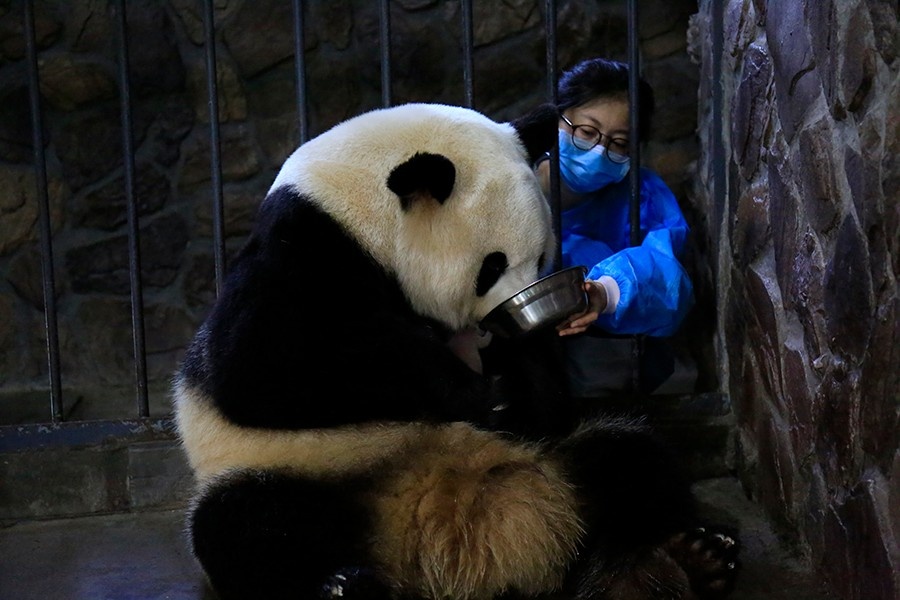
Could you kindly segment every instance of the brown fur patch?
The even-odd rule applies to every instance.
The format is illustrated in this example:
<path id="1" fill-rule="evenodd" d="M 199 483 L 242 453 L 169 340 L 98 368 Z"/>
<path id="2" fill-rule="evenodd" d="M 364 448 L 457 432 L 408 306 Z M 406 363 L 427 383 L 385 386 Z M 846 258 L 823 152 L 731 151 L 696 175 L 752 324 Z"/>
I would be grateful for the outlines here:
<path id="1" fill-rule="evenodd" d="M 582 529 L 573 492 L 554 463 L 540 454 L 539 448 L 505 440 L 496 434 L 480 431 L 461 423 L 437 429 L 439 436 L 424 436 L 411 449 L 407 466 L 394 470 L 398 473 L 375 498 L 377 518 L 373 552 L 398 587 L 431 598 L 479 599 L 492 597 L 509 589 L 531 594 L 555 590 L 561 585 L 566 566 L 575 553 Z"/>

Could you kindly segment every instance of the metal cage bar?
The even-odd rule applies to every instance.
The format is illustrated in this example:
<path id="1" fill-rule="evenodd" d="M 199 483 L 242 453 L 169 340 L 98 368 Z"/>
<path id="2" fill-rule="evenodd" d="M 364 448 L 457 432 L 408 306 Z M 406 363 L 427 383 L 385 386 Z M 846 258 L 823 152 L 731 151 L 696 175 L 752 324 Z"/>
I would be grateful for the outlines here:
<path id="1" fill-rule="evenodd" d="M 309 127 L 306 70 L 305 51 L 305 33 L 304 4 L 303 0 L 293 0 L 294 29 L 294 59 L 296 83 L 299 143 L 302 144 L 309 140 Z"/>
<path id="2" fill-rule="evenodd" d="M 390 45 L 391 27 L 390 4 L 390 0 L 381 0 L 380 7 L 379 29 L 380 33 L 381 78 L 382 105 L 386 108 L 392 106 L 391 67 L 391 58 Z"/>
<path id="3" fill-rule="evenodd" d="M 640 215 L 641 193 L 641 162 L 639 133 L 640 129 L 640 75 L 641 71 L 639 41 L 639 0 L 628 0 L 627 9 L 627 37 L 629 72 L 629 122 L 630 134 L 629 139 L 631 163 L 629 173 L 630 199 L 629 206 L 630 244 L 635 247 L 641 243 Z M 640 389 L 641 371 L 641 358 L 644 352 L 644 339 L 642 335 L 632 336 L 631 376 L 631 392 L 636 395 Z"/>
<path id="4" fill-rule="evenodd" d="M 472 0 L 461 0 L 462 55 L 463 69 L 464 99 L 464 105 L 469 108 L 474 108 L 474 50 L 473 27 L 473 15 Z"/>
<path id="5" fill-rule="evenodd" d="M 640 141 L 638 134 L 640 127 L 639 111 L 640 101 L 640 60 L 638 26 L 638 0 L 628 0 L 628 10 L 627 14 L 628 34 L 627 38 L 629 69 L 629 105 L 630 147 L 631 167 L 629 173 L 631 200 L 629 208 L 630 230 L 630 243 L 634 246 L 640 244 L 640 187 L 641 183 L 640 172 Z"/>
<path id="6" fill-rule="evenodd" d="M 26 0 L 24 7 L 24 16 L 29 82 L 29 93 L 33 147 L 39 209 L 39 220 L 45 328 L 50 389 L 50 417 L 52 422 L 57 423 L 63 419 L 63 401 L 61 389 L 58 326 L 57 320 L 58 314 L 56 302 L 53 251 L 47 183 L 46 158 L 44 149 L 43 118 L 40 96 L 33 0 Z"/>
<path id="7" fill-rule="evenodd" d="M 134 145 L 131 94 L 129 75 L 129 61 L 126 5 L 125 0 L 118 0 L 113 9 L 117 31 L 118 71 L 123 152 L 124 181 L 128 230 L 129 272 L 131 299 L 131 307 L 137 411 L 140 417 L 149 417 L 149 404 L 147 388 L 146 357 L 143 294 L 142 287 L 139 220 L 137 199 L 135 193 L 135 178 Z"/>
<path id="8" fill-rule="evenodd" d="M 558 104 L 558 59 L 557 54 L 558 46 L 556 33 L 557 27 L 557 4 L 555 0 L 545 0 L 545 23 L 546 55 L 545 62 L 547 93 L 548 101 L 554 105 Z M 551 211 L 555 237 L 557 241 L 554 262 L 556 268 L 562 268 L 561 229 L 561 199 L 558 149 L 555 144 L 550 152 L 550 177 Z"/>
<path id="9" fill-rule="evenodd" d="M 216 295 L 221 295 L 226 269 L 224 235 L 224 211 L 223 188 L 221 173 L 220 131 L 219 122 L 216 54 L 215 43 L 215 20 L 213 0 L 204 0 L 204 29 L 210 136 L 211 173 L 213 198 L 213 228 Z"/>

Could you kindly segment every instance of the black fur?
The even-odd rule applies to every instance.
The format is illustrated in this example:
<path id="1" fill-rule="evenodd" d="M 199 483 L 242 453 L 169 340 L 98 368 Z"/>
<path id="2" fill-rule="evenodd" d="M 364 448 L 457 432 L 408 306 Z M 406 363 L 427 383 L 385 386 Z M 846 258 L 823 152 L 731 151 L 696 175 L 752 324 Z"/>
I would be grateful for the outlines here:
<path id="1" fill-rule="evenodd" d="M 476 282 L 476 287 L 475 292 L 477 296 L 484 296 L 497 282 L 507 269 L 509 265 L 506 255 L 499 251 L 488 254 L 483 261 Z"/>
<path id="2" fill-rule="evenodd" d="M 720 599 L 732 591 L 737 572 L 739 547 L 735 530 L 703 527 L 689 482 L 677 458 L 646 423 L 643 418 L 607 416 L 593 419 L 556 445 L 555 449 L 565 462 L 567 474 L 578 490 L 587 532 L 582 542 L 583 550 L 572 566 L 566 587 L 566 593 L 576 600 L 590 600 L 611 598 L 645 598 L 653 600 Z"/>
<path id="3" fill-rule="evenodd" d="M 519 339 L 505 339 L 495 336 L 490 345 L 481 352 L 485 374 L 493 380 L 495 397 L 503 399 L 503 409 L 494 411 L 491 428 L 510 432 L 529 440 L 552 440 L 568 435 L 576 425 L 580 415 L 563 385 L 565 364 L 562 345 L 554 329 L 537 332 Z"/>
<path id="4" fill-rule="evenodd" d="M 531 164 L 535 163 L 538 159 L 553 148 L 558 138 L 559 112 L 553 104 L 548 103 L 539 106 L 529 113 L 511 122 L 518 132 L 520 138 L 525 145 Z"/>
<path id="5" fill-rule="evenodd" d="M 658 544 L 677 532 L 697 526 L 695 505 L 687 481 L 676 459 L 665 445 L 642 420 L 629 417 L 605 417 L 564 440 L 557 449 L 566 457 L 567 472 L 579 485 L 580 493 L 588 499 L 583 516 L 597 539 L 588 539 L 589 544 L 597 543 L 614 553 L 622 548 Z"/>
<path id="6" fill-rule="evenodd" d="M 338 224 L 313 203 L 285 188 L 274 191 L 263 204 L 259 220 L 247 244 L 232 265 L 222 293 L 204 327 L 188 351 L 183 370 L 189 381 L 200 386 L 228 418 L 239 425 L 283 429 L 315 428 L 379 420 L 470 420 L 487 424 L 497 401 L 492 380 L 473 372 L 445 347 L 447 333 L 430 321 L 414 313 L 397 284 Z M 318 256 L 309 256 L 309 247 L 319 248 Z M 322 391 L 327 389 L 329 402 L 322 402 Z M 366 343 L 347 343 L 360 338 Z M 313 349 L 308 340 L 317 340 Z"/>
<path id="7" fill-rule="evenodd" d="M 442 204 L 449 196 L 454 186 L 456 170 L 451 160 L 441 155 L 421 152 L 415 154 L 408 160 L 394 168 L 388 177 L 387 184 L 388 188 L 400 197 L 402 210 L 407 211 L 416 199 L 432 198 Z"/>
<path id="8" fill-rule="evenodd" d="M 194 543 L 194 552 L 212 581 L 221 600 L 317 598 L 330 577 L 344 566 L 367 563 L 366 534 L 369 530 L 369 517 L 358 494 L 364 487 L 364 481 L 315 481 L 285 472 L 266 470 L 246 470 L 220 479 L 206 490 L 192 509 L 190 520 Z"/>

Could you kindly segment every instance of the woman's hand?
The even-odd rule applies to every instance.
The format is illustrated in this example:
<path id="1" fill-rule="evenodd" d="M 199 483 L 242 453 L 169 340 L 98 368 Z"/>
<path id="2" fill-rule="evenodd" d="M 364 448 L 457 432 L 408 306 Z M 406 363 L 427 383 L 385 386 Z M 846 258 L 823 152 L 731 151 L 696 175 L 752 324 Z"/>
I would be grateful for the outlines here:
<path id="1" fill-rule="evenodd" d="M 579 314 L 572 316 L 568 320 L 557 327 L 558 335 L 565 336 L 577 334 L 584 332 L 592 323 L 594 323 L 607 306 L 608 300 L 606 289 L 601 283 L 591 280 L 584 281 L 584 288 L 588 295 L 589 302 L 586 310 Z"/>

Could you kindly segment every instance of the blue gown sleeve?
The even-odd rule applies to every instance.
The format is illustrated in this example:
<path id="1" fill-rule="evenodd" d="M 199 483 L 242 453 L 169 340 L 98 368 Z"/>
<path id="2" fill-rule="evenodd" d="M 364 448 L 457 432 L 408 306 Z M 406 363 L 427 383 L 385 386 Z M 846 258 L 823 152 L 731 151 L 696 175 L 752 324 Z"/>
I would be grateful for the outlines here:
<path id="1" fill-rule="evenodd" d="M 671 191 L 660 178 L 651 172 L 642 169 L 642 192 L 641 225 L 643 240 L 639 246 L 624 247 L 615 252 L 607 244 L 608 254 L 594 253 L 591 262 L 578 262 L 578 258 L 586 258 L 592 255 L 582 251 L 587 243 L 568 245 L 574 264 L 586 264 L 589 268 L 588 278 L 594 280 L 605 274 L 615 279 L 620 289 L 620 297 L 615 313 L 600 315 L 595 325 L 604 330 L 616 334 L 641 334 L 657 337 L 673 336 L 694 303 L 692 283 L 679 258 L 687 238 L 688 226 Z M 624 200 L 627 206 L 627 195 Z"/>
<path id="2" fill-rule="evenodd" d="M 562 247 L 562 261 L 565 266 L 584 265 L 590 265 L 609 257 L 614 254 L 612 248 L 607 244 L 601 241 L 594 240 L 588 237 L 574 233 L 569 233 L 564 235 Z"/>
<path id="3" fill-rule="evenodd" d="M 663 229 L 649 232 L 642 245 L 620 251 L 594 266 L 587 277 L 594 280 L 605 274 L 615 279 L 620 289 L 620 297 L 615 313 L 599 315 L 596 325 L 609 332 L 620 334 L 643 334 L 656 337 L 665 337 L 674 335 L 693 303 L 693 288 L 687 273 L 672 252 L 671 232 Z"/>

